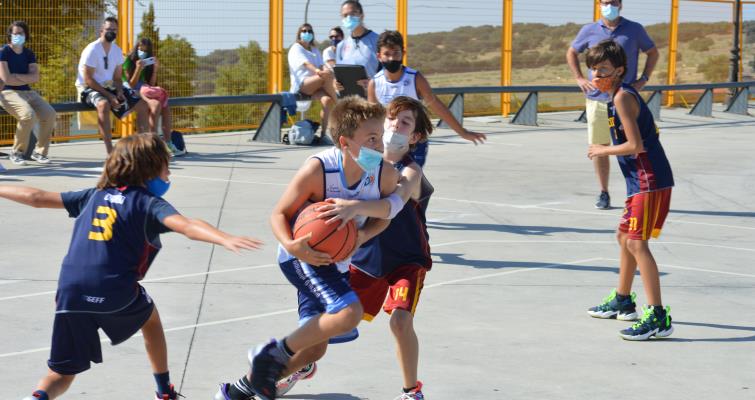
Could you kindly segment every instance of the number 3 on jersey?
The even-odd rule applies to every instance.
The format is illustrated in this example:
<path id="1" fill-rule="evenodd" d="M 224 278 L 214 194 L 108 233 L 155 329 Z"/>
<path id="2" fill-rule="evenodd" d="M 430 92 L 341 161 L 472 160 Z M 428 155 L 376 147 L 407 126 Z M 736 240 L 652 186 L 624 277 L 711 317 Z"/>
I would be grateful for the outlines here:
<path id="1" fill-rule="evenodd" d="M 113 235 L 112 227 L 116 220 L 117 214 L 115 210 L 106 206 L 99 206 L 96 212 L 98 215 L 103 214 L 107 217 L 103 218 L 94 218 L 92 224 L 93 226 L 102 228 L 102 232 L 96 231 L 89 231 L 89 240 L 104 241 L 109 241 Z"/>

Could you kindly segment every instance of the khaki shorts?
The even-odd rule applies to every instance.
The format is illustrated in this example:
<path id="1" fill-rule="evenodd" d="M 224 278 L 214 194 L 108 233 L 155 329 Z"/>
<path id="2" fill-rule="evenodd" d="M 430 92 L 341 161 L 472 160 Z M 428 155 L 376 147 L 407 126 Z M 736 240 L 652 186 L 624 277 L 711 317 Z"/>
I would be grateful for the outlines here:
<path id="1" fill-rule="evenodd" d="M 599 144 L 606 145 L 611 143 L 610 130 L 608 122 L 608 116 L 607 103 L 588 99 L 586 99 L 586 114 L 588 129 L 588 144 Z"/>

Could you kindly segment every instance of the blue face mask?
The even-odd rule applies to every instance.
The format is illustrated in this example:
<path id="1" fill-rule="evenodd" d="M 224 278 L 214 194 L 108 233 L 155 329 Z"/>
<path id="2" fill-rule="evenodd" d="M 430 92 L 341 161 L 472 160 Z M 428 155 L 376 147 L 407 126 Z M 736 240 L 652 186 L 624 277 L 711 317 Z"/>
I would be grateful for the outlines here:
<path id="1" fill-rule="evenodd" d="M 370 171 L 377 167 L 381 163 L 383 155 L 382 153 L 372 149 L 365 147 L 360 147 L 359 155 L 355 158 L 349 151 L 349 154 L 365 172 Z"/>
<path id="2" fill-rule="evenodd" d="M 342 19 L 342 28 L 349 31 L 352 31 L 358 27 L 361 23 L 360 17 L 350 15 Z"/>
<path id="3" fill-rule="evenodd" d="M 341 41 L 342 40 L 336 39 L 332 39 L 330 42 L 333 47 L 337 47 L 337 46 Z"/>
<path id="4" fill-rule="evenodd" d="M 155 196 L 162 197 L 167 192 L 170 187 L 170 181 L 164 181 L 159 177 L 155 177 L 146 182 L 147 190 Z"/>
<path id="5" fill-rule="evenodd" d="M 141 50 L 137 50 L 137 54 L 139 59 L 143 59 L 147 58 L 147 53 Z"/>
<path id="6" fill-rule="evenodd" d="M 14 46 L 23 46 L 25 42 L 25 35 L 21 34 L 12 34 L 11 37 L 11 44 Z"/>
<path id="7" fill-rule="evenodd" d="M 314 37 L 313 33 L 307 32 L 303 32 L 300 34 L 300 38 L 303 42 L 308 43 L 310 43 L 314 38 Z"/>
<path id="8" fill-rule="evenodd" d="M 611 5 L 602 5 L 601 8 L 601 13 L 603 17 L 610 21 L 614 21 L 615 19 L 619 17 L 619 7 Z"/>

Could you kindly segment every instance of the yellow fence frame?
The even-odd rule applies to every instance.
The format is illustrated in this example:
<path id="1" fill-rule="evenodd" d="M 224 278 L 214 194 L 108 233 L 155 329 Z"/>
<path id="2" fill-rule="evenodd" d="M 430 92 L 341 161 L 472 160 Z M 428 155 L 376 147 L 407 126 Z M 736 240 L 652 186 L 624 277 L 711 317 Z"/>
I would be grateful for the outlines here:
<path id="1" fill-rule="evenodd" d="M 403 64 L 406 65 L 407 64 L 408 38 L 408 27 L 407 23 L 408 17 L 408 0 L 396 0 L 396 30 L 400 32 L 403 37 L 404 41 Z"/>

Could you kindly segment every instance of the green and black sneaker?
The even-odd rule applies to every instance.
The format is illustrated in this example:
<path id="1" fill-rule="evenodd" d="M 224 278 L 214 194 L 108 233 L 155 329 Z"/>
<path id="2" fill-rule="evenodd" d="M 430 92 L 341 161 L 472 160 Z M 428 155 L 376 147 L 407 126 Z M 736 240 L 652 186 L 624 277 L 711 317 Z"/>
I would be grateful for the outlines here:
<path id="1" fill-rule="evenodd" d="M 627 300 L 619 301 L 615 288 L 609 295 L 609 296 L 603 299 L 603 303 L 597 306 L 591 308 L 587 311 L 589 315 L 595 318 L 600 318 L 604 319 L 615 318 L 619 320 L 630 321 L 634 321 L 638 319 L 638 315 L 636 311 L 636 305 L 634 301 L 636 297 L 636 293 L 632 292 Z"/>
<path id="2" fill-rule="evenodd" d="M 658 309 L 643 307 L 643 317 L 629 328 L 620 331 L 620 335 L 624 340 L 642 341 L 650 339 L 653 336 L 660 338 L 667 337 L 673 333 L 673 327 L 671 323 L 670 308 L 668 306 L 664 309 L 659 307 Z"/>

